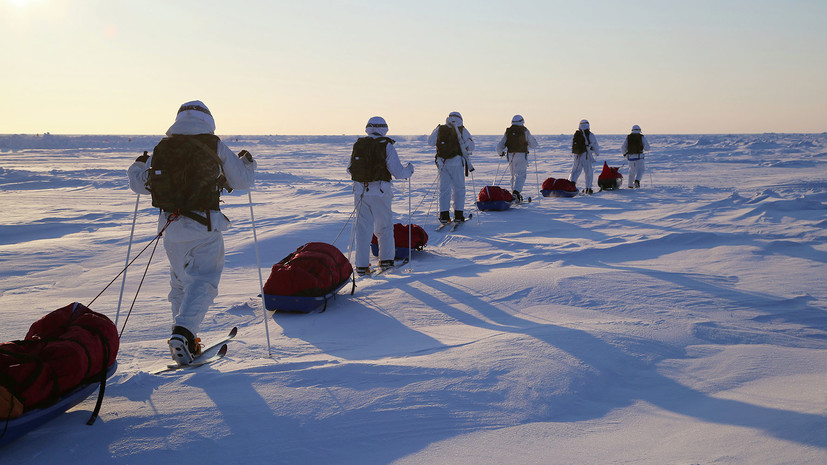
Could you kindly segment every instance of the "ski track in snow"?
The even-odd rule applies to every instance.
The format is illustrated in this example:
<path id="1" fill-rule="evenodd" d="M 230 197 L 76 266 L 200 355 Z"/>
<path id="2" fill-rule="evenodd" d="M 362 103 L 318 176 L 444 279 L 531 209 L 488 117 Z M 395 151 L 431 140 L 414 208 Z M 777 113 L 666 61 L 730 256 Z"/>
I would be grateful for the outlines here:
<path id="1" fill-rule="evenodd" d="M 504 212 L 480 212 L 455 232 L 436 231 L 433 152 L 422 136 L 395 137 L 401 160 L 417 166 L 409 193 L 407 180 L 395 183 L 394 213 L 406 224 L 409 194 L 416 210 L 412 219 L 429 233 L 429 243 L 405 269 L 358 281 L 354 296 L 347 285 L 322 314 L 267 314 L 273 356 L 268 358 L 247 192 L 225 194 L 222 209 L 235 225 L 225 236 L 227 258 L 218 296 L 199 333 L 207 341 L 239 326 L 226 359 L 192 371 L 152 375 L 148 372 L 167 363 L 166 339 L 170 326 L 166 257 L 157 250 L 121 341 L 118 371 L 109 381 L 100 418 L 92 428 L 84 426 L 94 398 L 0 450 L 2 464 L 51 462 L 156 464 L 160 459 L 204 463 L 404 464 L 693 463 L 827 463 L 827 305 L 826 266 L 827 134 L 763 134 L 759 135 L 653 135 L 642 187 L 571 198 L 542 198 Z M 126 181 L 126 167 L 145 150 L 152 151 L 158 136 L 0 136 L 0 189 L 4 202 L 0 231 L 0 340 L 20 339 L 39 316 L 73 301 L 89 303 L 123 267 L 136 202 Z M 257 187 L 251 192 L 264 280 L 271 266 L 307 241 L 335 243 L 347 256 L 353 200 L 345 170 L 355 136 L 230 136 L 222 137 L 233 150 L 249 149 L 258 160 Z M 568 176 L 570 136 L 537 136 L 541 148 L 530 162 L 525 191 L 535 191 L 546 177 Z M 472 211 L 476 191 L 502 177 L 505 166 L 493 151 L 499 136 L 478 136 L 474 176 L 467 178 L 467 210 Z M 143 196 L 138 205 L 133 257 L 155 234 L 156 212 Z M 122 327 L 147 261 L 149 250 L 129 270 L 118 324 Z M 604 160 L 628 173 L 619 152 L 622 136 L 599 136 L 601 149 L 594 180 Z M 116 319 L 120 279 L 91 307 Z"/>

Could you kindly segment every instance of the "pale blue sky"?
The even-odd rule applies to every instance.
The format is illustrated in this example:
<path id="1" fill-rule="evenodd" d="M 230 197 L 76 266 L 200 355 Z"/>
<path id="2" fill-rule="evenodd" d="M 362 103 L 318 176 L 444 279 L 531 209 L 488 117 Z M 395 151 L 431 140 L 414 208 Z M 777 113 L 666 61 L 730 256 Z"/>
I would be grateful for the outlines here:
<path id="1" fill-rule="evenodd" d="M 460 111 L 473 134 L 500 134 L 517 112 L 535 134 L 571 133 L 581 118 L 589 118 L 596 133 L 626 133 L 634 123 L 650 133 L 824 132 L 827 128 L 827 1 L 814 1 L 464 1 L 352 1 L 0 0 L 0 87 L 3 96 L 0 114 L 0 133 L 162 134 L 171 123 L 180 102 L 201 98 L 213 111 L 219 134 L 358 134 L 371 115 L 386 117 L 392 134 L 426 134 L 452 111 Z"/>

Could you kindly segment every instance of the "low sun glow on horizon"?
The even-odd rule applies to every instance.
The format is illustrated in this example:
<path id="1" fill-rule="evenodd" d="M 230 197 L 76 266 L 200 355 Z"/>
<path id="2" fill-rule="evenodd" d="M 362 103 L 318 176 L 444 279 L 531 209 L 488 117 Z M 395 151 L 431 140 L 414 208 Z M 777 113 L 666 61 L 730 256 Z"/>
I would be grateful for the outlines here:
<path id="1" fill-rule="evenodd" d="M 14 45 L 0 50 L 7 69 L 0 77 L 4 94 L 0 133 L 127 134 L 161 134 L 170 125 L 180 103 L 198 98 L 210 106 L 222 134 L 359 134 L 369 116 L 380 115 L 388 120 L 392 134 L 427 134 L 452 111 L 460 111 L 473 134 L 500 134 L 514 114 L 522 114 L 535 134 L 571 133 L 581 118 L 589 118 L 596 133 L 621 134 L 637 123 L 649 133 L 715 133 L 822 132 L 827 130 L 827 60 L 827 32 L 820 23 L 827 14 L 827 2 L 809 0 L 773 1 L 622 2 L 594 0 L 585 11 L 582 2 L 529 0 L 509 5 L 487 0 L 392 2 L 309 0 L 304 2 L 194 1 L 111 2 L 104 0 L 1 0 L 0 5 L 0 41 Z"/>

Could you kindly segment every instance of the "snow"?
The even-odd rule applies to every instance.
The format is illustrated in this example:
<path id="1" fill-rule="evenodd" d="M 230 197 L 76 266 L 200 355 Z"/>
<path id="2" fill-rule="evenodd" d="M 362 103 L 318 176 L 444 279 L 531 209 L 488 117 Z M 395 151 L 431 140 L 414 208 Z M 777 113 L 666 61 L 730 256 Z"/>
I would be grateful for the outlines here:
<path id="1" fill-rule="evenodd" d="M 99 421 L 85 426 L 94 398 L 0 450 L 2 464 L 57 463 L 300 463 L 304 464 L 827 463 L 827 233 L 827 134 L 762 134 L 758 135 L 653 135 L 643 187 L 569 198 L 541 198 L 537 186 L 547 177 L 565 177 L 570 167 L 568 135 L 538 137 L 541 148 L 528 173 L 534 202 L 503 212 L 480 212 L 453 234 L 435 231 L 433 150 L 425 145 L 425 136 L 396 137 L 401 160 L 417 166 L 412 182 L 413 221 L 429 231 L 429 245 L 403 270 L 359 282 L 354 295 L 343 292 L 324 314 L 269 314 L 265 329 L 247 192 L 228 194 L 223 209 L 235 226 L 225 234 L 227 261 L 217 299 L 199 334 L 207 341 L 238 325 L 240 331 L 225 360 L 196 370 L 154 375 L 148 372 L 167 363 L 166 339 L 170 326 L 166 258 L 157 250 L 131 314 L 127 316 L 151 248 L 129 270 L 118 325 L 124 327 L 118 372 L 110 379 Z M 62 136 L 0 135 L 0 190 L 3 202 L 0 230 L 0 341 L 19 339 L 39 316 L 74 301 L 89 303 L 123 268 L 137 198 L 127 188 L 125 170 L 134 158 L 158 142 L 155 136 Z M 353 202 L 345 170 L 354 136 L 230 136 L 222 137 L 234 150 L 249 149 L 259 161 L 256 190 L 251 191 L 262 270 L 266 280 L 270 266 L 309 240 L 333 243 L 347 254 Z M 499 136 L 478 136 L 474 178 L 468 178 L 469 202 L 483 185 L 500 184 L 505 166 L 493 151 Z M 133 256 L 155 236 L 156 211 L 145 196 L 139 199 Z M 115 319 L 120 287 L 119 278 L 91 307 Z M 622 136 L 599 136 L 603 160 L 620 167 Z M 394 206 L 398 221 L 407 223 L 408 181 L 399 181 Z M 268 357 L 267 329 L 273 345 Z"/>

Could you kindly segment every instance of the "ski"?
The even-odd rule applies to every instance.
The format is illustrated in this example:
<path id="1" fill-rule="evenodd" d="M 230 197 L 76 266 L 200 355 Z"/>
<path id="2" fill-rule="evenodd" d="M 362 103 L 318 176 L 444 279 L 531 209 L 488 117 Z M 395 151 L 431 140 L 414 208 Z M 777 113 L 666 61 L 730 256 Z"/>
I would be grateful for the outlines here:
<path id="1" fill-rule="evenodd" d="M 435 229 L 436 231 L 440 231 L 452 223 L 450 222 L 445 222 L 447 223 L 442 223 Z"/>
<path id="2" fill-rule="evenodd" d="M 473 217 L 473 213 L 472 213 L 468 215 L 468 216 L 465 220 L 460 222 L 455 222 L 457 221 L 452 222 L 452 226 L 450 230 L 452 232 L 456 231 L 460 224 L 464 223 L 468 221 Z"/>
<path id="3" fill-rule="evenodd" d="M 183 369 L 192 369 L 212 363 L 222 358 L 226 355 L 228 348 L 225 342 L 214 355 L 207 357 L 203 355 L 196 358 L 189 364 L 184 365 L 170 364 L 163 368 L 152 372 L 152 374 L 159 374 L 164 372 L 175 371 Z"/>
<path id="4" fill-rule="evenodd" d="M 202 348 L 202 355 L 201 355 L 193 360 L 194 361 L 198 360 L 198 358 L 203 357 L 205 354 L 213 349 L 222 345 L 234 338 L 237 335 L 238 331 L 237 327 L 233 327 L 227 335 L 203 347 Z"/>
<path id="5" fill-rule="evenodd" d="M 392 267 L 382 268 L 378 268 L 366 276 L 375 277 L 380 275 L 395 268 L 403 266 L 409 262 L 409 258 L 405 257 L 398 265 L 396 264 Z"/>
<path id="6" fill-rule="evenodd" d="M 152 372 L 152 374 L 156 374 L 168 371 L 172 371 L 180 369 L 193 368 L 209 363 L 211 363 L 225 356 L 227 351 L 226 343 L 237 336 L 238 331 L 237 327 L 233 327 L 227 335 L 203 347 L 200 355 L 194 358 L 192 362 L 186 365 L 170 364 L 163 368 Z M 211 356 L 207 354 L 220 345 L 220 347 L 217 353 Z"/>

